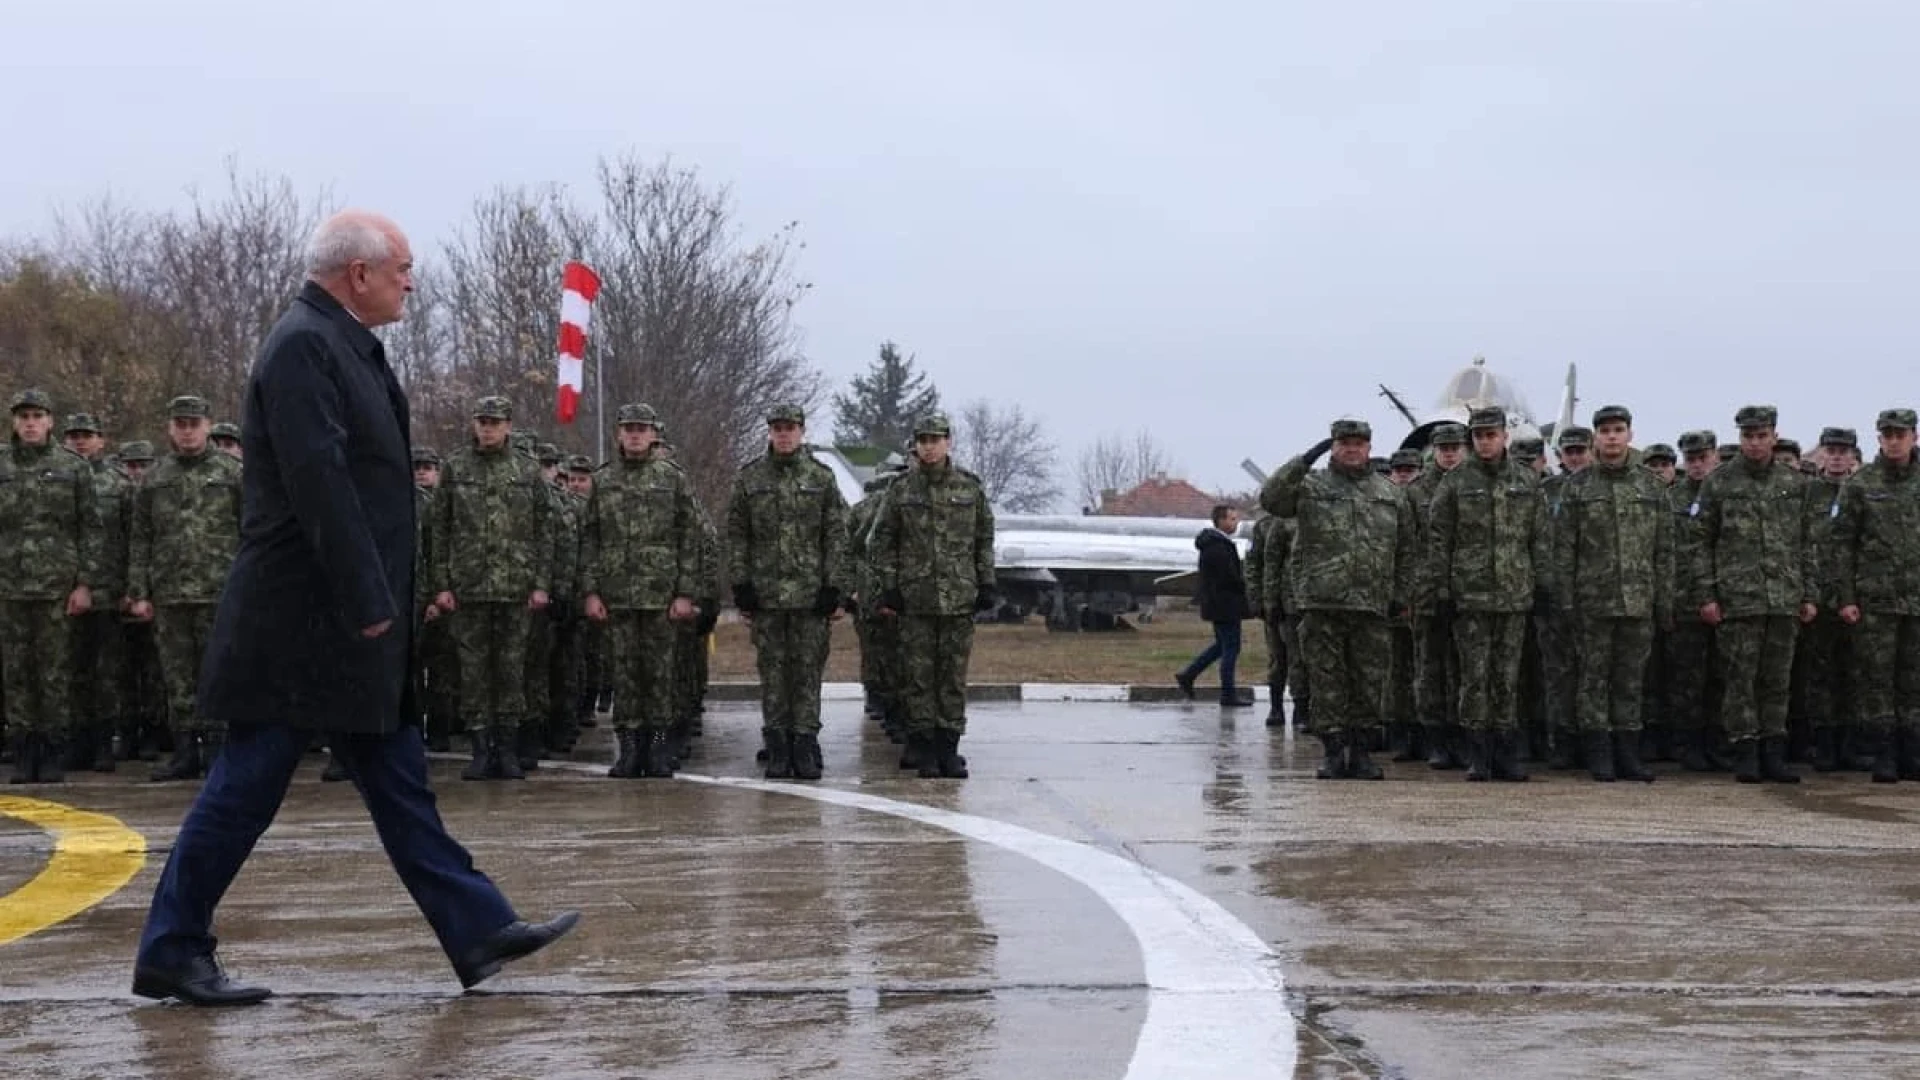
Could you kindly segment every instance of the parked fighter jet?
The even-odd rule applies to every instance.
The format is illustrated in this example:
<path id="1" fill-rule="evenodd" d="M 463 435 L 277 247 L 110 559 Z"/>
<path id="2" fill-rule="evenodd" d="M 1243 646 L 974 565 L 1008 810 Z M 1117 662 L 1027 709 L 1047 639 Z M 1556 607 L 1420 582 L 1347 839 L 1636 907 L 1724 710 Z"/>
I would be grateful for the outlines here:
<path id="1" fill-rule="evenodd" d="M 1466 423 L 1472 409 L 1494 406 L 1502 407 L 1507 415 L 1510 434 L 1513 438 L 1534 437 L 1551 441 L 1555 432 L 1571 425 L 1576 401 L 1576 368 L 1569 364 L 1559 409 L 1554 418 L 1543 424 L 1538 422 L 1517 384 L 1487 368 L 1483 357 L 1476 358 L 1449 379 L 1432 409 L 1423 414 L 1416 414 L 1398 393 L 1382 384 L 1379 391 L 1413 427 L 1403 439 L 1401 448 L 1424 449 L 1434 427 L 1444 422 Z"/>

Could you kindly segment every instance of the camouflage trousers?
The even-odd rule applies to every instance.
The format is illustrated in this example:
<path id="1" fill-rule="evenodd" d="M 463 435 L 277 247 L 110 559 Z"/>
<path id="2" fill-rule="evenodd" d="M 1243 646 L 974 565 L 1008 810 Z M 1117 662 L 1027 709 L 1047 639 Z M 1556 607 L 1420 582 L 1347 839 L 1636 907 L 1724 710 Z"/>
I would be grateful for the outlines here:
<path id="1" fill-rule="evenodd" d="M 1296 727 L 1303 732 L 1309 730 L 1312 717 L 1312 693 L 1308 679 L 1305 653 L 1300 634 L 1302 615 L 1290 612 L 1279 619 L 1279 632 L 1286 656 L 1286 688 L 1292 699 L 1293 705 L 1292 717 Z"/>
<path id="2" fill-rule="evenodd" d="M 761 611 L 754 616 L 752 630 L 761 689 L 763 728 L 802 734 L 817 734 L 821 727 L 821 684 L 830 648 L 830 621 L 809 611 Z"/>
<path id="3" fill-rule="evenodd" d="M 1540 711 L 1546 729 L 1554 733 L 1572 733 L 1577 727 L 1576 695 L 1579 675 L 1578 631 L 1570 615 L 1556 612 L 1550 615 L 1534 617 L 1541 666 L 1542 700 Z"/>
<path id="4" fill-rule="evenodd" d="M 71 714 L 77 726 L 89 727 L 109 738 L 122 713 L 121 698 L 125 676 L 126 639 L 118 611 L 90 611 L 73 626 L 72 651 L 73 688 Z"/>
<path id="5" fill-rule="evenodd" d="M 1414 656 L 1414 629 L 1403 624 L 1395 624 L 1390 627 L 1391 657 L 1389 676 L 1383 688 L 1383 714 L 1388 725 L 1404 725 L 1417 723 L 1413 692 L 1416 670 Z"/>
<path id="6" fill-rule="evenodd" d="M 548 732 L 555 737 L 572 729 L 574 722 L 574 708 L 582 683 L 584 622 L 570 613 L 567 619 L 553 621 L 552 644 L 547 672 L 547 695 L 544 715 Z"/>
<path id="7" fill-rule="evenodd" d="M 1642 729 L 1645 680 L 1654 634 L 1652 618 L 1579 617 L 1577 646 L 1580 659 L 1576 714 L 1579 731 L 1589 734 L 1614 732 L 1637 733 Z"/>
<path id="8" fill-rule="evenodd" d="M 146 622 L 122 622 L 123 648 L 123 675 L 120 698 L 126 735 L 135 746 L 155 737 L 166 726 L 164 681 L 161 677 L 153 624 Z"/>
<path id="9" fill-rule="evenodd" d="M 1812 624 L 1802 628 L 1798 640 L 1795 677 L 1800 711 L 1813 729 L 1855 727 L 1857 721 L 1859 700 L 1855 659 L 1860 631 L 1848 628 L 1835 614 L 1824 612 Z"/>
<path id="10" fill-rule="evenodd" d="M 550 715 L 552 672 L 555 648 L 555 623 L 552 606 L 542 611 L 530 611 L 527 621 L 527 640 L 522 662 L 524 711 L 520 725 L 531 730 L 544 732 Z"/>
<path id="11" fill-rule="evenodd" d="M 1524 613 L 1469 612 L 1460 614 L 1454 619 L 1453 634 L 1458 680 L 1458 713 L 1464 729 L 1476 732 L 1510 732 L 1516 727 L 1521 664 L 1528 618 Z"/>
<path id="12" fill-rule="evenodd" d="M 1661 708 L 1671 729 L 1676 733 L 1699 731 L 1707 727 L 1710 715 L 1718 722 L 1711 690 L 1720 680 L 1714 669 L 1714 629 L 1696 619 L 1683 618 L 1667 633 L 1666 698 Z"/>
<path id="13" fill-rule="evenodd" d="M 76 627 L 65 611 L 65 600 L 0 600 L 0 708 L 4 709 L 7 730 L 14 735 L 35 734 L 64 739 L 70 726 L 72 678 L 69 656 Z"/>
<path id="14" fill-rule="evenodd" d="M 1735 742 L 1757 738 L 1784 737 L 1787 733 L 1788 695 L 1797 623 L 1791 616 L 1753 616 L 1725 620 L 1717 627 L 1715 641 L 1722 678 L 1721 720 L 1727 739 Z"/>
<path id="15" fill-rule="evenodd" d="M 1450 621 L 1433 615 L 1417 617 L 1412 633 L 1414 657 L 1413 694 L 1415 707 L 1421 724 L 1430 730 L 1446 730 L 1459 727 L 1458 698 L 1458 658 L 1452 644 L 1452 625 Z"/>
<path id="16" fill-rule="evenodd" d="M 967 674 L 975 626 L 970 615 L 905 615 L 899 615 L 900 689 L 908 736 L 925 737 L 938 733 L 965 735 Z"/>
<path id="17" fill-rule="evenodd" d="M 859 618 L 862 659 L 862 680 L 877 705 L 885 712 L 898 713 L 904 706 L 902 695 L 903 678 L 901 671 L 901 636 L 899 619 L 863 613 Z"/>
<path id="18" fill-rule="evenodd" d="M 523 602 L 491 603 L 465 603 L 444 618 L 458 658 L 461 710 L 468 732 L 515 736 L 526 713 L 525 668 L 532 613 Z"/>
<path id="19" fill-rule="evenodd" d="M 167 701 L 167 723 L 174 732 L 182 734 L 218 733 L 224 726 L 206 720 L 196 709 L 198 679 L 212 625 L 215 611 L 213 604 L 181 604 L 177 605 L 156 605 L 154 611 L 154 639 Z"/>
<path id="20" fill-rule="evenodd" d="M 665 730 L 673 723 L 673 663 L 678 625 L 669 619 L 665 610 L 615 610 L 609 614 L 607 662 L 611 669 L 614 691 L 612 722 L 616 731 L 641 730 Z"/>
<path id="21" fill-rule="evenodd" d="M 1854 628 L 1852 644 L 1862 727 L 1883 734 L 1894 728 L 1920 733 L 1920 617 L 1864 613 Z"/>
<path id="22" fill-rule="evenodd" d="M 1283 626 L 1284 615 L 1269 613 L 1261 618 L 1263 636 L 1267 650 L 1267 660 L 1265 679 L 1270 691 L 1273 707 L 1278 710 L 1286 687 L 1289 662 L 1289 650 Z"/>
<path id="23" fill-rule="evenodd" d="M 705 649 L 706 638 L 699 634 L 693 621 L 674 623 L 674 637 L 671 679 L 672 688 L 669 714 L 674 724 L 684 724 L 692 719 L 697 703 L 699 661 Z"/>
<path id="24" fill-rule="evenodd" d="M 1384 616 L 1362 612 L 1309 610 L 1302 614 L 1298 631 L 1308 683 L 1312 689 L 1312 717 L 1316 733 L 1364 736 L 1381 727 L 1381 676 L 1392 655 L 1389 626 Z"/>
<path id="25" fill-rule="evenodd" d="M 457 730 L 460 715 L 458 686 L 459 656 L 450 628 L 450 617 L 443 615 L 422 625 L 415 641 L 419 656 L 418 664 L 422 679 L 423 698 L 429 735 L 451 735 Z"/>

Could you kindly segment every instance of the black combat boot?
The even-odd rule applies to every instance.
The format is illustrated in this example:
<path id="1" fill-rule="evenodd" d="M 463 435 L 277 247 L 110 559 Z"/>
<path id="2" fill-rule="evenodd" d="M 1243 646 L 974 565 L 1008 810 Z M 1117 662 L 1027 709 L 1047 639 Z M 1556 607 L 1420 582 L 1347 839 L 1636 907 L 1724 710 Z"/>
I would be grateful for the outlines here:
<path id="1" fill-rule="evenodd" d="M 1312 707 L 1312 699 L 1310 694 L 1296 694 L 1293 717 L 1296 734 L 1314 734 Z"/>
<path id="2" fill-rule="evenodd" d="M 943 746 L 944 734 L 936 730 L 920 738 L 917 754 L 917 776 L 922 779 L 935 779 L 941 776 L 940 762 Z"/>
<path id="3" fill-rule="evenodd" d="M 1759 783 L 1763 780 L 1759 740 L 1754 738 L 1739 740 L 1734 747 L 1734 772 L 1736 780 L 1741 783 Z"/>
<path id="4" fill-rule="evenodd" d="M 1423 760 L 1425 755 L 1420 744 L 1420 729 L 1415 725 L 1403 723 L 1394 723 L 1389 728 L 1389 742 L 1390 758 L 1393 762 L 1402 763 Z"/>
<path id="5" fill-rule="evenodd" d="M 768 779 L 793 779 L 794 772 L 792 756 L 792 747 L 788 732 L 780 729 L 769 728 L 762 730 L 768 757 L 763 776 Z"/>
<path id="6" fill-rule="evenodd" d="M 1458 730 L 1436 726 L 1427 729 L 1427 742 L 1429 750 L 1427 762 L 1429 768 L 1435 770 L 1458 770 L 1465 767 L 1464 754 Z"/>
<path id="7" fill-rule="evenodd" d="M 1588 732 L 1582 735 L 1584 757 L 1592 779 L 1597 782 L 1612 782 L 1616 781 L 1613 741 L 1607 732 Z"/>
<path id="8" fill-rule="evenodd" d="M 8 780 L 9 784 L 26 784 L 34 782 L 33 775 L 33 760 L 28 737 L 16 734 L 11 737 L 8 742 L 13 768 Z"/>
<path id="9" fill-rule="evenodd" d="M 1269 684 L 1269 710 L 1265 718 L 1265 726 L 1269 728 L 1283 728 L 1286 723 L 1284 704 L 1284 694 L 1285 686 L 1284 682 Z"/>
<path id="10" fill-rule="evenodd" d="M 914 770 L 919 767 L 920 757 L 923 750 L 923 741 L 918 737 L 902 737 L 902 752 L 899 760 L 898 767 L 903 770 Z"/>
<path id="11" fill-rule="evenodd" d="M 1352 779 L 1361 780 L 1380 780 L 1384 778 L 1383 770 L 1370 759 L 1367 747 L 1361 743 L 1355 743 L 1348 749 L 1347 776 Z"/>
<path id="12" fill-rule="evenodd" d="M 1900 729 L 1895 736 L 1898 746 L 1897 762 L 1899 777 L 1903 780 L 1913 781 L 1920 780 L 1920 730 L 1908 729 Z"/>
<path id="13" fill-rule="evenodd" d="M 672 778 L 676 768 L 672 759 L 671 747 L 665 729 L 653 728 L 648 731 L 645 740 L 645 776 L 652 778 Z"/>
<path id="14" fill-rule="evenodd" d="M 1492 739 L 1491 733 L 1469 730 L 1464 735 L 1467 760 L 1466 780 L 1472 782 L 1486 782 L 1492 780 L 1493 772 L 1491 759 Z"/>
<path id="15" fill-rule="evenodd" d="M 515 762 L 523 772 L 537 770 L 540 759 L 545 752 L 544 740 L 540 732 L 540 728 L 530 721 L 523 721 L 513 741 Z"/>
<path id="16" fill-rule="evenodd" d="M 1830 726 L 1815 728 L 1812 764 L 1815 771 L 1821 773 L 1830 773 L 1838 771 L 1840 767 L 1838 730 Z"/>
<path id="17" fill-rule="evenodd" d="M 1578 742 L 1578 735 L 1570 731 L 1555 729 L 1552 734 L 1552 748 L 1548 762 L 1548 768 L 1552 770 L 1575 770 L 1583 765 L 1583 757 Z"/>
<path id="18" fill-rule="evenodd" d="M 327 763 L 320 777 L 321 782 L 334 783 L 347 781 L 351 778 L 338 753 L 330 749 Z"/>
<path id="19" fill-rule="evenodd" d="M 1714 771 L 1713 765 L 1706 755 L 1706 741 L 1709 736 L 1704 729 L 1681 733 L 1680 764 L 1684 771 L 1696 773 L 1705 773 Z"/>
<path id="20" fill-rule="evenodd" d="M 473 731 L 468 734 L 472 755 L 470 763 L 461 773 L 461 779 L 471 781 L 482 781 L 497 777 L 496 755 L 491 733 L 483 731 Z"/>
<path id="21" fill-rule="evenodd" d="M 822 775 L 822 759 L 820 746 L 817 736 L 813 734 L 795 732 L 791 740 L 790 759 L 793 778 L 803 780 L 819 780 Z"/>
<path id="22" fill-rule="evenodd" d="M 1874 783 L 1895 783 L 1901 779 L 1898 764 L 1897 736 L 1894 728 L 1888 727 L 1885 731 L 1873 736 L 1867 736 L 1864 732 L 1860 733 L 1862 740 L 1871 738 L 1876 751 L 1872 765 L 1871 778 Z"/>
<path id="23" fill-rule="evenodd" d="M 1736 770 L 1736 760 L 1727 751 L 1721 729 L 1710 727 L 1702 729 L 1702 752 L 1714 772 L 1730 772 Z"/>
<path id="24" fill-rule="evenodd" d="M 93 758 L 89 766 L 92 771 L 98 773 L 112 773 L 116 771 L 118 758 L 115 751 L 115 734 L 119 723 L 111 721 L 102 725 L 97 731 L 97 736 L 93 748 Z"/>
<path id="25" fill-rule="evenodd" d="M 521 763 L 520 748 L 522 744 L 520 730 L 505 732 L 495 731 L 489 733 L 491 776 L 496 779 L 525 780 L 525 771 Z"/>
<path id="26" fill-rule="evenodd" d="M 1613 758 L 1615 775 L 1622 781 L 1651 782 L 1655 780 L 1655 773 L 1643 764 L 1639 752 L 1642 742 L 1640 734 L 1628 732 L 1616 732 L 1613 737 Z"/>
<path id="27" fill-rule="evenodd" d="M 641 748 L 637 732 L 632 729 L 622 729 L 616 732 L 617 753 L 615 761 L 607 773 L 608 778 L 634 778 L 640 775 L 642 769 Z"/>
<path id="28" fill-rule="evenodd" d="M 196 779 L 201 776 L 203 767 L 198 740 L 192 732 L 174 732 L 172 753 L 167 761 L 156 766 L 150 775 L 153 782 L 165 782 Z"/>
<path id="29" fill-rule="evenodd" d="M 1348 769 L 1346 749 L 1342 734 L 1330 732 L 1320 736 L 1323 746 L 1323 761 L 1316 773 L 1316 778 L 1324 780 L 1336 780 L 1348 778 L 1350 774 Z"/>
<path id="30" fill-rule="evenodd" d="M 940 777 L 952 779 L 967 779 L 969 775 L 966 758 L 958 753 L 959 734 L 952 731 L 944 731 L 936 734 L 935 741 Z"/>
<path id="31" fill-rule="evenodd" d="M 1528 782 L 1529 776 L 1520 764 L 1516 731 L 1508 730 L 1494 733 L 1490 737 L 1490 744 L 1487 751 L 1493 780 L 1503 782 Z"/>
<path id="32" fill-rule="evenodd" d="M 1787 738 L 1775 736 L 1761 740 L 1760 751 L 1761 775 L 1768 781 L 1779 783 L 1800 783 L 1802 779 L 1798 771 L 1789 766 L 1787 759 Z"/>

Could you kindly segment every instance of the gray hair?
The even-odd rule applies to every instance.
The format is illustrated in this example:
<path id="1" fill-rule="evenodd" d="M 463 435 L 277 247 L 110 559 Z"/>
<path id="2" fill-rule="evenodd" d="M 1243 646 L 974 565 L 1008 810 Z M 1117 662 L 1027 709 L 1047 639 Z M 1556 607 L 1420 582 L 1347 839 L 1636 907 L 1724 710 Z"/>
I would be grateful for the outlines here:
<path id="1" fill-rule="evenodd" d="M 355 261 L 375 263 L 385 260 L 393 254 L 391 240 L 376 218 L 369 215 L 346 212 L 330 217 L 315 230 L 307 245 L 307 273 L 314 278 L 328 276 L 341 272 Z"/>

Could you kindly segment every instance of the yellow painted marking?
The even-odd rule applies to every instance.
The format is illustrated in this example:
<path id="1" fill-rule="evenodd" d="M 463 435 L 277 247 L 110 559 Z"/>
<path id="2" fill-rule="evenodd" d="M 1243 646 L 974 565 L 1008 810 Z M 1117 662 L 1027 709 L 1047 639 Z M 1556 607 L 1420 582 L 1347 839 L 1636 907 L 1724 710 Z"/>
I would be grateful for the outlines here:
<path id="1" fill-rule="evenodd" d="M 55 842 L 53 855 L 39 874 L 11 893 L 0 897 L 0 945 L 4 945 L 71 919 L 117 892 L 140 871 L 146 862 L 147 846 L 144 836 L 112 816 L 84 811 L 56 803 L 0 795 L 0 815 L 31 823 L 50 834 Z"/>

